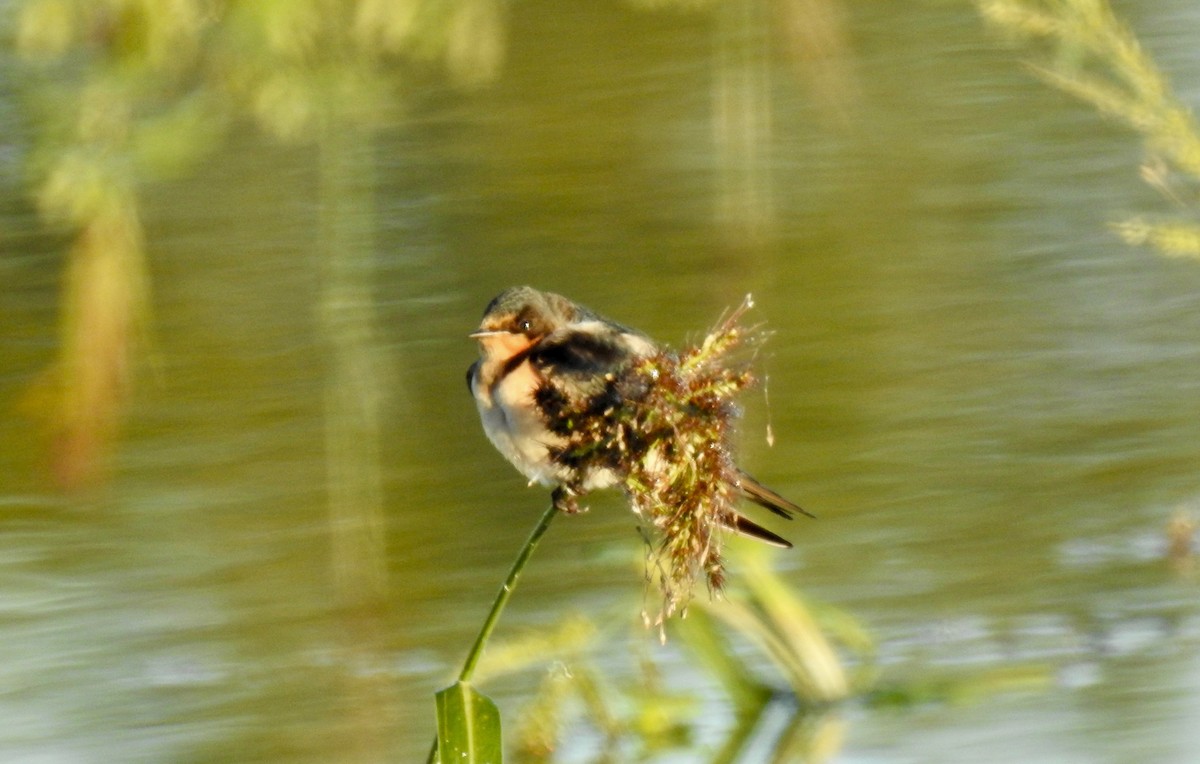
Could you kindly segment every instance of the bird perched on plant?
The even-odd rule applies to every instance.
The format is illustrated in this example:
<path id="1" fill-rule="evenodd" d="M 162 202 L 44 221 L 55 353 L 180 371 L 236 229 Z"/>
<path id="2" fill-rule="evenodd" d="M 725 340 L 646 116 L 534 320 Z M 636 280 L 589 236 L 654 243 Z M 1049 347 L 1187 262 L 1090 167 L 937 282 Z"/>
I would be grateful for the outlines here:
<path id="1" fill-rule="evenodd" d="M 633 495 L 635 511 L 639 511 L 638 493 L 655 505 L 684 503 L 701 489 L 718 498 L 710 515 L 715 524 L 780 547 L 792 544 L 732 509 L 739 494 L 784 518 L 807 512 L 738 469 L 727 452 L 726 433 L 734 408 L 727 397 L 750 381 L 748 373 L 730 372 L 706 359 L 709 342 L 694 353 L 696 362 L 684 361 L 643 334 L 604 317 L 560 295 L 523 286 L 506 289 L 489 302 L 477 331 L 468 335 L 479 342 L 480 358 L 468 369 L 467 382 L 492 445 L 531 482 L 554 488 L 554 503 L 565 511 L 577 511 L 576 496 L 620 484 Z M 673 521 L 669 505 L 655 524 L 666 529 Z M 736 340 L 736 326 L 727 321 L 725 340 Z M 670 492 L 682 482 L 684 501 Z M 698 378 L 695 372 L 706 364 L 714 368 Z M 707 548 L 709 536 L 706 530 L 698 534 Z M 693 429 L 697 434 L 690 442 L 685 436 Z M 691 485 L 678 476 L 693 475 Z"/>

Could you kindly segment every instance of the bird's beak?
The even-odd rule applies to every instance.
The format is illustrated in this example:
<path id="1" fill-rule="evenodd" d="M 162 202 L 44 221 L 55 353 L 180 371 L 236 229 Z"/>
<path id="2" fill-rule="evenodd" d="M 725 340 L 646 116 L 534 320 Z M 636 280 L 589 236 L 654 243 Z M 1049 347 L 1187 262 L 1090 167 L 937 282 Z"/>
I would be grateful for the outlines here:
<path id="1" fill-rule="evenodd" d="M 522 333 L 503 330 L 479 330 L 468 335 L 469 338 L 477 340 L 480 344 L 480 348 L 488 357 L 504 359 L 511 358 L 527 350 L 532 344 L 532 340 Z"/>

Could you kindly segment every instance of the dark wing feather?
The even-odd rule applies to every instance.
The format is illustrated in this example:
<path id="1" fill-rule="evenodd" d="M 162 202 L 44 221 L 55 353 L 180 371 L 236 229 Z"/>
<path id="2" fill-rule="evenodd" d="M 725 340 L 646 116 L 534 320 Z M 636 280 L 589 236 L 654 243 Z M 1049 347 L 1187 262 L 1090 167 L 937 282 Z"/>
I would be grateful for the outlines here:
<path id="1" fill-rule="evenodd" d="M 630 361 L 634 356 L 624 333 L 607 324 L 595 322 L 585 329 L 571 327 L 553 332 L 534 345 L 529 354 L 530 361 L 538 368 L 551 374 L 572 377 L 579 381 L 602 380 L 605 374 L 615 371 Z M 604 327 L 597 331 L 591 327 Z"/>
<path id="2" fill-rule="evenodd" d="M 740 534 L 777 547 L 786 548 L 792 548 L 792 544 L 786 539 L 760 526 L 739 514 L 735 514 L 721 520 L 721 524 L 728 529 Z"/>
<path id="3" fill-rule="evenodd" d="M 814 515 L 765 486 L 743 471 L 739 471 L 739 481 L 738 486 L 748 499 L 782 517 L 791 519 L 794 513 L 798 513 L 810 517 L 815 517 Z"/>

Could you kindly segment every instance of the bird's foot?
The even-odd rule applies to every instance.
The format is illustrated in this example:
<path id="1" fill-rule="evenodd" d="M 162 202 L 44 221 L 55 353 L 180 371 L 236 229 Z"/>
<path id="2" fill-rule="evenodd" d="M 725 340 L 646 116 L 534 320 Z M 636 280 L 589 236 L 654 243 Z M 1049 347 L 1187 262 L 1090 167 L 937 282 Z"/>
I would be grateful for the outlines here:
<path id="1" fill-rule="evenodd" d="M 566 486 L 560 486 L 555 488 L 552 494 L 552 500 L 554 505 L 557 509 L 565 514 L 572 515 L 584 513 L 589 509 L 585 506 L 581 507 L 578 502 L 579 497 L 576 493 Z"/>

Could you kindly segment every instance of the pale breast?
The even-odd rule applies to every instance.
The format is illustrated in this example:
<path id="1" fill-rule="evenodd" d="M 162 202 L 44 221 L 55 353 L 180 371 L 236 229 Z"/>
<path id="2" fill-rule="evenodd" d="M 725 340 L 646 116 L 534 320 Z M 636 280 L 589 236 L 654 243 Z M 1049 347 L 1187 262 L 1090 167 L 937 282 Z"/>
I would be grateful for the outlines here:
<path id="1" fill-rule="evenodd" d="M 526 360 L 489 387 L 477 379 L 472 381 L 472 389 L 486 434 L 500 453 L 531 481 L 550 486 L 563 482 L 557 466 L 550 459 L 548 447 L 561 444 L 562 439 L 547 430 L 534 403 L 533 395 L 540 382 L 532 365 Z"/>

